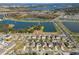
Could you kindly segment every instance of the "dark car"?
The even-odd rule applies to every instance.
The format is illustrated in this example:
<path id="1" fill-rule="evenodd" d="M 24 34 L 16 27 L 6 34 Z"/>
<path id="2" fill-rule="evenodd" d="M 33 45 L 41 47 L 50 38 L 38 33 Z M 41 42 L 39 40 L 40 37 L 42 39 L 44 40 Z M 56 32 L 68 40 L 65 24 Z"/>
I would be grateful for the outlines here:
<path id="1" fill-rule="evenodd" d="M 71 52 L 70 55 L 79 55 L 79 52 Z"/>

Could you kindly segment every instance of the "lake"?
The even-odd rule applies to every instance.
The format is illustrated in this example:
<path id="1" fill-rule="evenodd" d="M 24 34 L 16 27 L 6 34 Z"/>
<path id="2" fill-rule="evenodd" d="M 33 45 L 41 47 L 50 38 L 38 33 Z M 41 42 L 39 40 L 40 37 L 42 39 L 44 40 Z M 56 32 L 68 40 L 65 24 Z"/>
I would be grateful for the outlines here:
<path id="1" fill-rule="evenodd" d="M 12 28 L 15 30 L 19 30 L 23 29 L 28 28 L 34 25 L 41 25 L 45 27 L 44 32 L 56 32 L 56 27 L 55 29 L 54 23 L 50 22 L 22 22 L 9 20 L 3 20 L 5 21 L 1 21 L 0 24 L 12 24 L 16 25 Z"/>
<path id="2" fill-rule="evenodd" d="M 63 23 L 70 31 L 75 32 L 79 32 L 79 22 L 63 22 Z"/>

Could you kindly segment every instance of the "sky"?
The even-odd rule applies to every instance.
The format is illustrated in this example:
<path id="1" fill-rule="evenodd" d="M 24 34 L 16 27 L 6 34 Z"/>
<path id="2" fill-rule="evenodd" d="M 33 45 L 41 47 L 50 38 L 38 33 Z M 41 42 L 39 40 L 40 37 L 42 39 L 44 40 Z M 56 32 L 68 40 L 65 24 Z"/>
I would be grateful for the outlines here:
<path id="1" fill-rule="evenodd" d="M 27 7 L 33 10 L 50 10 L 59 9 L 66 8 L 75 7 L 79 7 L 79 3 L 0 3 L 0 6 L 3 7 L 8 7 L 6 6 L 13 7 L 17 7 L 15 6 L 20 7 Z"/>

